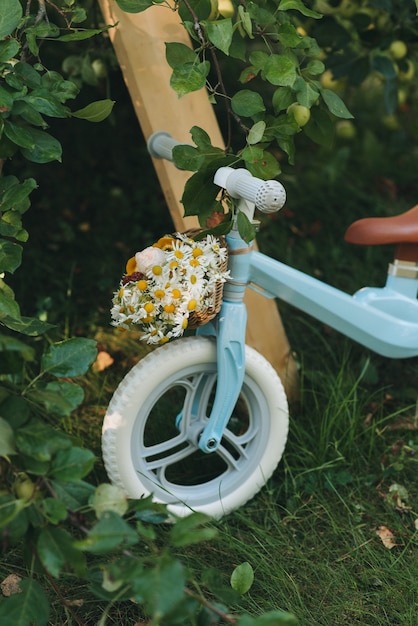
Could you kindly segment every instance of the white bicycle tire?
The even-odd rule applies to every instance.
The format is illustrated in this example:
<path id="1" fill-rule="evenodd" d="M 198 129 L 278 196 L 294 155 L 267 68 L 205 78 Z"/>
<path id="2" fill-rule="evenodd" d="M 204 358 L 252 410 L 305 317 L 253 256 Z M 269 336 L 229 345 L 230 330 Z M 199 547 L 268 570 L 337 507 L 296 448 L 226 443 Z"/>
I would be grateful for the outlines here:
<path id="1" fill-rule="evenodd" d="M 191 460 L 192 452 L 207 457 L 218 455 L 217 462 L 226 470 L 202 483 L 193 476 L 197 484 L 176 484 L 166 478 L 175 463 L 159 469 L 160 459 L 152 460 L 153 456 L 158 457 L 156 445 L 176 447 L 182 428 L 180 415 L 180 426 L 166 441 L 154 445 L 152 436 L 150 445 L 144 445 L 148 429 L 166 432 L 166 426 L 151 414 L 165 392 L 177 393 L 177 387 L 186 394 L 193 381 L 202 380 L 204 385 L 205 402 L 209 402 L 210 387 L 216 378 L 216 349 L 214 340 L 206 337 L 189 337 L 162 346 L 146 356 L 128 372 L 115 391 L 104 419 L 102 434 L 102 450 L 105 467 L 111 482 L 123 489 L 128 497 L 136 499 L 152 494 L 155 501 L 165 503 L 169 511 L 176 516 L 183 517 L 194 511 L 200 511 L 218 519 L 243 505 L 263 487 L 277 466 L 284 451 L 288 430 L 288 408 L 286 395 L 279 377 L 268 361 L 252 348 L 246 346 L 245 380 L 242 390 L 241 406 L 230 420 L 222 451 L 205 455 L 189 442 L 182 442 L 183 447 L 177 454 Z M 198 463 L 198 468 L 213 461 L 203 458 Z M 171 423 L 176 421 L 176 415 L 170 415 L 168 429 L 172 429 Z M 239 433 L 233 433 L 234 419 Z M 164 408 L 161 412 L 165 420 L 167 412 Z M 147 450 L 153 450 L 155 454 L 145 454 Z"/>

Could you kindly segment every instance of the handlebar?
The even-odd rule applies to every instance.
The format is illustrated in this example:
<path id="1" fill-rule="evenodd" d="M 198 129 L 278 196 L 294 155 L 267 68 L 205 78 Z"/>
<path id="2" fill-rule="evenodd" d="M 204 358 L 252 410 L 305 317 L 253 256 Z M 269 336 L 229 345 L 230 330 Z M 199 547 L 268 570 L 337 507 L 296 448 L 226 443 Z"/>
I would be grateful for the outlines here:
<path id="1" fill-rule="evenodd" d="M 265 213 L 270 213 L 278 211 L 284 206 L 286 199 L 286 193 L 284 188 L 280 182 L 273 180 L 264 181 L 255 177 L 247 170 L 242 168 L 236 169 L 229 167 L 221 167 L 216 172 L 214 178 L 214 183 L 228 192 L 232 198 L 238 199 L 241 198 L 253 203 L 259 210 Z M 163 158 L 172 161 L 173 157 L 173 148 L 178 145 L 182 145 L 181 142 L 176 141 L 170 134 L 164 131 L 159 131 L 150 136 L 148 143 L 148 150 L 153 158 Z"/>

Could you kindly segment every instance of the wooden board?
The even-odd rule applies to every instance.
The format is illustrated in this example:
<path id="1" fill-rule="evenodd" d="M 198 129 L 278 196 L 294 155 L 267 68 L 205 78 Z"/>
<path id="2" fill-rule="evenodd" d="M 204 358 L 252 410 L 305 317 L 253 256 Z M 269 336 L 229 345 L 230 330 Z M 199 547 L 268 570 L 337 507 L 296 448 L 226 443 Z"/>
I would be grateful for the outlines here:
<path id="1" fill-rule="evenodd" d="M 108 31 L 113 45 L 145 139 L 158 130 L 167 131 L 180 142 L 191 143 L 190 130 L 194 125 L 202 127 L 209 135 L 214 146 L 223 147 L 224 143 L 217 121 L 204 89 L 179 99 L 169 84 L 171 70 L 165 59 L 165 41 L 175 41 L 190 45 L 188 35 L 179 20 L 178 14 L 160 4 L 141 13 L 131 14 L 121 11 L 114 0 L 98 0 L 106 23 L 118 25 Z M 269 300 L 247 289 L 246 303 L 248 310 L 247 342 L 267 358 L 281 377 L 289 398 L 297 396 L 297 371 L 275 301 Z M 181 231 L 198 225 L 197 218 L 193 217 L 184 218 L 181 199 L 185 183 L 191 173 L 177 170 L 171 163 L 164 160 L 154 159 L 154 166 L 176 230 Z"/>

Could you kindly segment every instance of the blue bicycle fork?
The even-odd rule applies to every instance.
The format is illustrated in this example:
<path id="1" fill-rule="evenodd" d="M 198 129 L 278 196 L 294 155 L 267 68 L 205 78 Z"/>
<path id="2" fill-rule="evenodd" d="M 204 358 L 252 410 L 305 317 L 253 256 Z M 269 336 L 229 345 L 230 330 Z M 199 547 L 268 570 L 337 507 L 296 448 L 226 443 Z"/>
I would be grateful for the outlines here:
<path id="1" fill-rule="evenodd" d="M 200 449 L 207 453 L 215 451 L 220 444 L 224 430 L 236 405 L 244 379 L 245 371 L 245 337 L 247 313 L 243 299 L 248 280 L 252 247 L 241 239 L 237 231 L 233 230 L 227 237 L 229 256 L 228 268 L 230 272 L 230 277 L 224 286 L 223 303 L 220 311 L 214 321 L 198 329 L 197 334 L 202 335 L 215 335 L 217 348 L 217 380 L 215 397 L 212 409 L 207 423 L 199 438 L 198 444 Z"/>

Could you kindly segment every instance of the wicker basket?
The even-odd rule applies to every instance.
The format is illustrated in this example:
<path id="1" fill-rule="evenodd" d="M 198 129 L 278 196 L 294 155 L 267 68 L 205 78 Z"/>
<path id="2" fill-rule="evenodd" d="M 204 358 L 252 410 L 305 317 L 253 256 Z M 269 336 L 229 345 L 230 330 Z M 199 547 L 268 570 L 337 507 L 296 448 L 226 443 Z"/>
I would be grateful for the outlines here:
<path id="1" fill-rule="evenodd" d="M 224 283 L 220 281 L 216 287 L 213 296 L 213 304 L 212 306 L 197 312 L 193 311 L 189 317 L 188 329 L 193 330 L 211 321 L 219 312 L 222 304 Z M 197 228 L 193 229 L 189 229 L 183 233 L 189 237 L 193 238 L 204 230 Z M 220 267 L 221 271 L 223 272 L 227 270 L 228 260 L 228 256 L 227 254 Z M 219 236 L 218 239 L 221 247 L 227 248 L 226 240 L 224 236 Z"/>

